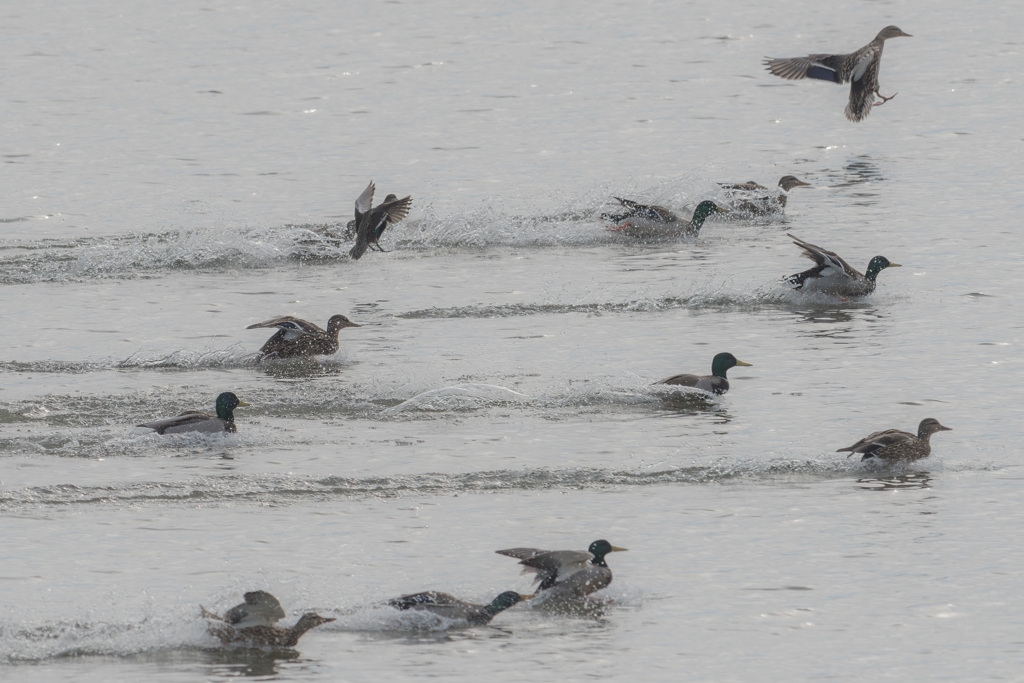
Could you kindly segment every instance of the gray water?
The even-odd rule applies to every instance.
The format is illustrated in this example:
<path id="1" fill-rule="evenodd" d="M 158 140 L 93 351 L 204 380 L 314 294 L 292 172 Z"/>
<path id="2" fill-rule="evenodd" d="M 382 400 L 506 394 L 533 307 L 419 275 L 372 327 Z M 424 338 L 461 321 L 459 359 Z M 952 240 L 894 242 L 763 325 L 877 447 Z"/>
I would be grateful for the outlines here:
<path id="1" fill-rule="evenodd" d="M 1020 192 L 1022 7 L 1012 3 L 951 3 L 739 3 L 304 3 L 25 3 L 0 10 L 3 116 L 0 278 L 4 314 L 0 360 L 1 676 L 20 681 L 213 680 L 251 674 L 282 680 L 530 679 L 757 680 L 1018 680 L 1022 662 L 1019 528 L 1024 521 L 1016 427 L 1022 421 Z M 435 588 L 477 601 L 531 586 L 498 547 L 583 548 L 599 537 L 630 550 L 608 557 L 615 576 L 599 613 L 582 618 L 520 606 L 471 631 L 382 606 L 389 596 Z M 725 199 L 717 182 L 755 180 L 770 186 L 791 173 L 813 185 L 792 191 L 785 217 L 709 221 L 697 239 L 639 244 L 606 231 L 615 195 L 687 210 L 704 198 Z M 890 23 L 915 36 L 886 44 L 881 92 L 900 95 L 856 125 L 843 118 L 847 88 L 772 78 L 761 58 L 857 49 Z M 198 605 L 223 611 L 254 587 L 274 592 L 293 619 L 310 609 L 335 618 L 287 652 L 221 651 L 205 630 Z M 790 292 L 779 278 L 809 266 L 786 232 L 834 250 L 861 269 L 877 253 L 905 265 L 882 273 L 875 294 L 850 302 Z M 341 352 L 312 362 L 253 363 L 269 332 L 245 326 L 289 313 L 322 324 L 337 312 L 364 326 L 343 331 Z M 413 213 L 383 237 L 385 252 L 348 260 L 348 244 L 319 234 L 343 226 L 370 178 L 383 194 L 413 195 Z M 955 430 L 934 436 L 932 456 L 909 467 L 871 468 L 834 451 L 879 428 L 909 429 L 930 415 Z M 237 435 L 160 437 L 132 425 L 200 407 L 229 389 L 253 406 L 237 410 Z M 701 398 L 650 384 L 676 372 L 705 372 L 719 350 L 754 364 L 730 371 L 731 393 Z"/>

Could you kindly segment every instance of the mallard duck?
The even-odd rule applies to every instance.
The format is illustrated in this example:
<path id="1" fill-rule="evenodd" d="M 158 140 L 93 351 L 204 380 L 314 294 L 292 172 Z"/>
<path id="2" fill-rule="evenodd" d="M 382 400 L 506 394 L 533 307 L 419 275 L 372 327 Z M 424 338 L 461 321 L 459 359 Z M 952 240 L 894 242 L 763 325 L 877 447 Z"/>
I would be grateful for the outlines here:
<path id="1" fill-rule="evenodd" d="M 525 600 L 535 597 L 535 595 L 525 595 L 512 591 L 503 592 L 488 604 L 484 605 L 462 601 L 447 593 L 431 591 L 399 596 L 387 602 L 390 606 L 400 610 L 413 610 L 426 611 L 447 619 L 464 621 L 473 626 L 487 624 L 499 613 Z"/>
<path id="2" fill-rule="evenodd" d="M 519 559 L 519 564 L 524 566 L 523 573 L 536 573 L 534 582 L 539 584 L 538 591 L 550 599 L 565 599 L 582 598 L 609 585 L 612 580 L 612 573 L 604 558 L 609 553 L 628 549 L 612 546 L 606 539 L 592 542 L 587 551 L 574 551 L 570 550 L 550 551 L 532 548 L 514 548 L 495 551 L 499 554 Z"/>
<path id="3" fill-rule="evenodd" d="M 351 327 L 361 327 L 361 325 L 351 322 L 346 316 L 338 314 L 331 317 L 328 321 L 326 331 L 315 324 L 301 319 L 289 316 L 281 317 L 250 325 L 246 329 L 277 327 L 278 331 L 268 339 L 257 355 L 257 361 L 268 357 L 285 358 L 316 355 L 331 355 L 337 353 L 339 346 L 338 335 L 341 329 Z"/>
<path id="4" fill-rule="evenodd" d="M 752 364 L 738 360 L 732 353 L 717 353 L 712 362 L 712 374 L 705 376 L 690 374 L 678 374 L 659 381 L 654 384 L 662 384 L 692 387 L 720 395 L 726 393 L 730 386 L 726 376 L 729 369 L 738 366 L 752 366 Z"/>
<path id="5" fill-rule="evenodd" d="M 846 118 L 855 122 L 862 120 L 871 112 L 872 107 L 883 104 L 896 96 L 884 97 L 879 91 L 879 66 L 885 41 L 890 38 L 911 36 L 895 26 L 888 26 L 880 31 L 870 43 L 850 54 L 813 54 L 803 57 L 774 59 L 766 57 L 763 63 L 772 74 L 788 80 L 801 79 L 805 77 L 829 81 L 839 84 L 850 82 L 851 86 L 848 105 L 845 110 Z M 874 103 L 874 95 L 882 99 Z"/>
<path id="6" fill-rule="evenodd" d="M 917 435 L 897 429 L 890 429 L 873 433 L 849 447 L 838 449 L 837 452 L 849 451 L 848 457 L 855 453 L 863 454 L 862 461 L 872 458 L 878 458 L 889 462 L 902 461 L 914 461 L 928 456 L 931 452 L 930 437 L 933 433 L 940 431 L 952 431 L 952 429 L 941 425 L 935 418 L 926 418 L 920 422 Z"/>
<path id="7" fill-rule="evenodd" d="M 720 184 L 723 188 L 731 191 L 737 196 L 732 205 L 732 209 L 739 212 L 757 215 L 766 215 L 772 213 L 780 213 L 785 209 L 789 191 L 796 187 L 810 185 L 791 175 L 786 175 L 781 178 L 778 184 L 782 191 L 776 195 L 765 194 L 769 189 L 753 181 L 743 183 Z"/>
<path id="8" fill-rule="evenodd" d="M 602 214 L 602 218 L 614 221 L 619 224 L 608 228 L 630 237 L 645 238 L 696 236 L 699 232 L 707 218 L 716 213 L 728 213 L 728 209 L 722 208 L 709 199 L 698 204 L 690 221 L 682 219 L 664 207 L 643 205 L 627 199 L 615 197 L 628 210 L 619 214 Z"/>
<path id="9" fill-rule="evenodd" d="M 871 259 L 865 273 L 861 274 L 835 253 L 804 241 L 787 233 L 794 243 L 803 249 L 803 255 L 815 262 L 816 266 L 802 272 L 786 277 L 785 281 L 795 285 L 794 289 L 809 292 L 813 291 L 842 296 L 860 296 L 869 294 L 874 291 L 878 274 L 887 267 L 901 267 L 901 264 L 889 261 L 885 256 L 876 256 Z"/>
<path id="10" fill-rule="evenodd" d="M 359 259 L 371 245 L 376 245 L 379 250 L 383 252 L 378 240 L 389 225 L 401 221 L 408 213 L 412 202 L 411 195 L 399 200 L 393 193 L 386 196 L 384 202 L 376 207 L 371 208 L 375 185 L 372 180 L 355 202 L 355 219 L 356 241 L 350 252 L 351 259 Z"/>
<path id="11" fill-rule="evenodd" d="M 258 590 L 244 593 L 244 602 L 231 608 L 222 616 L 216 614 L 201 606 L 204 617 L 225 622 L 237 628 L 243 628 L 253 626 L 272 626 L 287 615 L 276 597 L 266 591 Z"/>
<path id="12" fill-rule="evenodd" d="M 335 619 L 323 617 L 314 613 L 306 613 L 290 629 L 273 625 L 286 615 L 278 600 L 271 594 L 265 591 L 259 590 L 244 593 L 244 602 L 231 608 L 222 617 L 200 605 L 202 615 L 208 622 L 208 631 L 225 645 L 236 643 L 242 643 L 248 646 L 266 646 L 291 647 L 295 645 L 304 633 L 321 624 L 335 621 Z"/>
<path id="13" fill-rule="evenodd" d="M 241 401 L 233 392 L 224 392 L 216 398 L 216 416 L 197 411 L 189 411 L 174 417 L 157 420 L 136 426 L 153 429 L 159 434 L 172 434 L 192 432 L 209 433 L 227 432 L 232 433 L 237 431 L 234 419 L 233 410 L 238 407 L 247 407 L 251 404 Z"/>
<path id="14" fill-rule="evenodd" d="M 238 643 L 250 647 L 266 646 L 271 647 L 294 647 L 302 636 L 309 630 L 325 623 L 333 622 L 336 618 L 327 618 L 314 613 L 305 613 L 294 626 L 287 628 L 270 625 L 261 625 L 242 627 L 235 626 L 228 623 L 211 620 L 208 626 L 208 631 L 224 645 Z"/>

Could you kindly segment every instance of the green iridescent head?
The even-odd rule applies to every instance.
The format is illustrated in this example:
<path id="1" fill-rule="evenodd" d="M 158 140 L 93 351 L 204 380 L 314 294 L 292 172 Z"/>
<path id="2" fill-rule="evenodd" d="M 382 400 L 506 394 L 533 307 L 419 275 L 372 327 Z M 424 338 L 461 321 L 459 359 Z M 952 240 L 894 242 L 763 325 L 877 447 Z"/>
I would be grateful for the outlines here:
<path id="1" fill-rule="evenodd" d="M 628 549 L 617 547 L 612 545 L 606 540 L 601 539 L 590 544 L 588 551 L 594 556 L 593 563 L 601 565 L 604 561 L 604 557 L 609 553 L 614 552 L 625 551 Z"/>
<path id="2" fill-rule="evenodd" d="M 698 204 L 694 211 L 691 223 L 694 230 L 699 230 L 707 218 L 716 213 L 729 213 L 728 209 L 721 208 L 711 200 L 704 200 Z"/>
<path id="3" fill-rule="evenodd" d="M 752 364 L 738 360 L 733 354 L 725 352 L 716 355 L 713 360 L 712 365 L 712 375 L 726 379 L 726 374 L 729 369 L 738 366 L 752 366 Z"/>
<path id="4" fill-rule="evenodd" d="M 869 280 L 874 281 L 879 273 L 886 268 L 893 267 L 901 267 L 901 264 L 889 261 L 886 257 L 880 255 L 872 258 L 865 273 L 865 277 Z"/>
<path id="5" fill-rule="evenodd" d="M 493 615 L 505 610 L 515 605 L 524 600 L 534 597 L 534 595 L 523 595 L 513 591 L 507 591 L 500 594 L 490 603 L 486 607 L 487 612 Z"/>
<path id="6" fill-rule="evenodd" d="M 217 397 L 216 404 L 216 415 L 221 419 L 230 422 L 234 421 L 233 410 L 238 407 L 246 407 L 251 405 L 239 399 L 233 392 L 224 392 Z"/>

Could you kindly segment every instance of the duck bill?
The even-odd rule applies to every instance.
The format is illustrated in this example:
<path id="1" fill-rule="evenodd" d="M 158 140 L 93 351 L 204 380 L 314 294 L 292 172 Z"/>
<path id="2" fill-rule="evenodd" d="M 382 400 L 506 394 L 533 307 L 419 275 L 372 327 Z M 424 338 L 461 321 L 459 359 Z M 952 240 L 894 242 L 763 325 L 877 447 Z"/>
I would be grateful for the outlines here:
<path id="1" fill-rule="evenodd" d="M 533 593 L 535 594 L 518 594 L 521 600 L 528 600 L 536 597 L 537 593 Z"/>
<path id="2" fill-rule="evenodd" d="M 737 360 L 737 366 L 753 367 L 751 366 L 753 365 L 747 362 Z"/>
<path id="3" fill-rule="evenodd" d="M 888 267 L 902 267 L 902 264 L 891 262 L 890 262 Z"/>
<path id="4" fill-rule="evenodd" d="M 346 323 L 346 327 L 362 327 L 363 325 L 350 322 L 347 325 Z"/>
<path id="5" fill-rule="evenodd" d="M 953 429 L 951 428 L 940 425 L 939 426 L 939 430 L 942 431 L 953 431 Z"/>
<path id="6" fill-rule="evenodd" d="M 719 213 L 730 213 L 730 210 L 726 208 L 716 206 L 715 212 Z"/>
<path id="7" fill-rule="evenodd" d="M 628 549 L 620 547 L 612 546 L 611 547 L 611 552 L 616 552 L 627 551 Z"/>
<path id="8" fill-rule="evenodd" d="M 251 405 L 250 403 L 243 401 L 240 400 L 237 407 L 250 407 Z"/>

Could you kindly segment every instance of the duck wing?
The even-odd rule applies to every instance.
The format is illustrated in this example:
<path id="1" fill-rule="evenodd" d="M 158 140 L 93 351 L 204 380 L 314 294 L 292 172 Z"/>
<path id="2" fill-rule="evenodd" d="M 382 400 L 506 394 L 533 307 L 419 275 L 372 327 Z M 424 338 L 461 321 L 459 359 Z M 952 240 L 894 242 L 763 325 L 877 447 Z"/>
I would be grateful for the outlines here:
<path id="1" fill-rule="evenodd" d="M 280 337 L 287 341 L 291 341 L 307 335 L 320 336 L 326 336 L 326 331 L 321 328 L 317 325 L 308 321 L 290 316 L 283 316 L 247 326 L 246 329 L 265 328 L 278 328 Z"/>
<path id="2" fill-rule="evenodd" d="M 535 573 L 534 583 L 539 583 L 539 590 L 546 590 L 566 580 L 573 575 L 586 569 L 587 565 L 594 559 L 594 555 L 587 551 L 573 551 L 569 550 L 553 551 L 540 551 L 536 549 L 524 548 L 515 548 L 495 552 L 520 559 L 520 565 L 524 566 L 523 573 Z"/>
<path id="3" fill-rule="evenodd" d="M 866 456 L 880 455 L 880 451 L 897 444 L 912 442 L 917 439 L 916 435 L 897 429 L 889 429 L 870 434 L 849 447 L 837 449 L 838 452 L 860 453 Z"/>
<path id="4" fill-rule="evenodd" d="M 193 410 L 174 417 L 161 419 L 138 425 L 137 426 L 153 429 L 157 434 L 168 434 L 192 432 L 211 433 L 230 431 L 225 421 L 215 416 Z"/>
<path id="5" fill-rule="evenodd" d="M 853 69 L 851 60 L 857 53 L 851 54 L 813 54 L 802 57 L 786 58 L 765 58 L 764 63 L 770 73 L 779 77 L 789 80 L 808 78 L 828 81 L 839 84 L 847 82 Z"/>
<path id="6" fill-rule="evenodd" d="M 366 188 L 355 201 L 355 227 L 356 231 L 362 222 L 365 214 L 369 213 L 371 209 L 373 196 L 375 191 L 375 185 L 372 179 Z"/>
<path id="7" fill-rule="evenodd" d="M 385 228 L 392 224 L 400 221 L 406 217 L 410 209 L 412 201 L 411 195 L 401 199 L 396 199 L 383 203 L 374 209 L 371 221 L 373 228 L 374 241 L 378 240 L 384 232 Z"/>
<path id="8" fill-rule="evenodd" d="M 807 242 L 787 233 L 797 246 L 802 247 L 802 254 L 816 263 L 816 267 L 787 277 L 786 281 L 796 285 L 798 289 L 802 288 L 808 279 L 817 278 L 829 278 L 836 282 L 861 281 L 865 280 L 864 276 L 833 252 Z"/>

